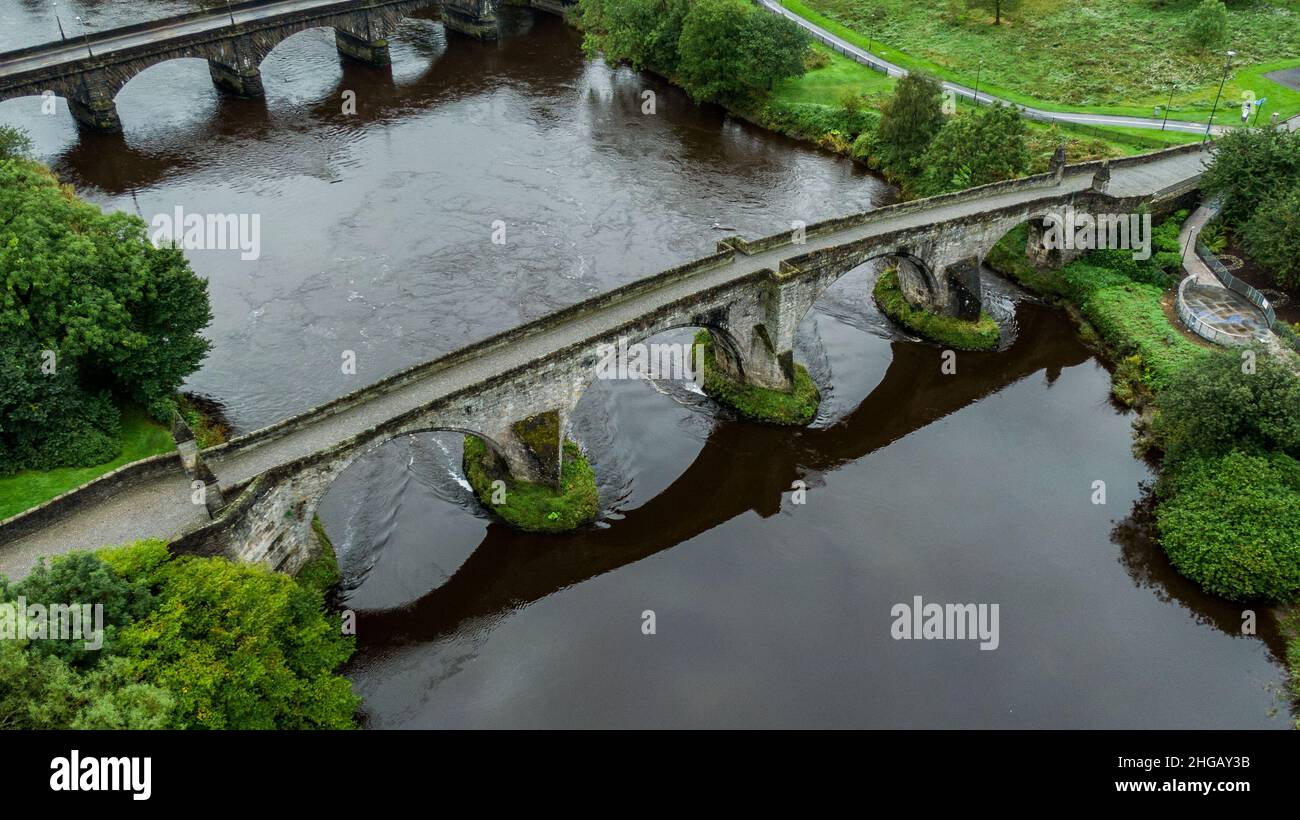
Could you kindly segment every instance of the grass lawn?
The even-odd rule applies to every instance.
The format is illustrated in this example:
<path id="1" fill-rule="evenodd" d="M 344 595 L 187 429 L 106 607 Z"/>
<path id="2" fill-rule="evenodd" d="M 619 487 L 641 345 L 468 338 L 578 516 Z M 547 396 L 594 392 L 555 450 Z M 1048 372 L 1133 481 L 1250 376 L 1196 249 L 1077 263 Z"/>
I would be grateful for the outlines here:
<path id="1" fill-rule="evenodd" d="M 870 69 L 817 43 L 814 47 L 830 57 L 830 64 L 810 71 L 800 78 L 782 80 L 777 83 L 771 95 L 772 101 L 779 104 L 814 104 L 840 107 L 845 97 L 854 94 L 881 95 L 882 98 L 892 93 L 896 81 L 884 74 Z"/>
<path id="2" fill-rule="evenodd" d="M 922 70 L 973 87 L 978 73 L 980 90 L 1042 109 L 1150 117 L 1155 106 L 1164 106 L 1173 92 L 1169 118 L 1191 121 L 1207 120 L 1217 93 L 1228 47 L 1238 52 L 1214 121 L 1221 124 L 1239 124 L 1242 95 L 1247 91 L 1267 100 L 1260 119 L 1278 111 L 1284 119 L 1300 112 L 1300 93 L 1262 76 L 1267 72 L 1300 65 L 1300 4 L 1292 0 L 1264 0 L 1247 6 L 1229 5 L 1229 46 L 1207 54 L 1190 47 L 1183 32 L 1194 0 L 1171 0 L 1160 7 L 1128 0 L 1094 0 L 1084 3 L 1061 0 L 1023 0 L 1021 8 L 997 26 L 978 9 L 953 18 L 948 7 L 965 9 L 965 2 L 940 0 L 781 0 L 783 5 L 841 37 L 905 68 Z"/>
<path id="3" fill-rule="evenodd" d="M 50 499 L 130 462 L 176 449 L 169 429 L 151 419 L 141 410 L 130 408 L 122 411 L 122 450 L 114 460 L 97 466 L 61 468 L 47 471 L 26 470 L 0 479 L 0 519 L 14 515 Z"/>

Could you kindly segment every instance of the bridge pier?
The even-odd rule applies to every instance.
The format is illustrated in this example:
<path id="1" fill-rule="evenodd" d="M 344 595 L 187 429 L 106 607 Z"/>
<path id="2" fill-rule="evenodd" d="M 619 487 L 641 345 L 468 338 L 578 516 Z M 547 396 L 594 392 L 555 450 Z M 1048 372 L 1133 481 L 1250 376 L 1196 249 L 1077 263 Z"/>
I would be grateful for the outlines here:
<path id="1" fill-rule="evenodd" d="M 75 120 L 81 125 L 93 130 L 105 133 L 118 133 L 122 131 L 122 124 L 117 112 L 113 94 L 101 69 L 84 72 L 74 92 L 68 95 L 69 108 Z"/>
<path id="2" fill-rule="evenodd" d="M 498 36 L 495 0 L 444 0 L 442 11 L 445 28 L 483 40 L 495 40 Z"/>
<path id="3" fill-rule="evenodd" d="M 532 8 L 548 12 L 563 17 L 568 10 L 577 6 L 577 0 L 529 0 L 528 5 Z"/>
<path id="4" fill-rule="evenodd" d="M 208 59 L 209 70 L 214 85 L 222 90 L 243 98 L 256 98 L 264 96 L 264 90 L 258 64 L 254 58 L 256 52 L 251 38 L 246 35 L 231 40 L 221 45 L 221 56 Z"/>
<path id="5" fill-rule="evenodd" d="M 335 28 L 335 36 L 337 49 L 341 55 L 377 67 L 385 67 L 391 65 L 391 61 L 388 40 L 384 38 L 369 39 Z"/>
<path id="6" fill-rule="evenodd" d="M 1049 233 L 1049 220 L 1045 218 L 1035 218 L 1028 221 L 1028 232 L 1026 244 L 1026 256 L 1033 265 L 1041 270 L 1056 270 L 1073 261 L 1084 252 L 1076 248 L 1064 248 L 1064 225 L 1059 225 Z"/>

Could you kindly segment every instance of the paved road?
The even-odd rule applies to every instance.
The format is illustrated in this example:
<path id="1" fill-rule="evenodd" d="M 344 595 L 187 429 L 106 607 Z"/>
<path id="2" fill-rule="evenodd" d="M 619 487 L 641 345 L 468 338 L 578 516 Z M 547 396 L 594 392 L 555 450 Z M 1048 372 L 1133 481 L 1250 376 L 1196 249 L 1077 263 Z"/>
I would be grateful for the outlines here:
<path id="1" fill-rule="evenodd" d="M 974 89 L 956 83 L 944 81 L 942 85 L 962 98 L 984 104 L 1003 103 L 1016 106 L 1028 118 L 1046 122 L 1057 122 L 1104 126 L 1119 126 L 1158 130 L 1162 129 L 1162 120 L 1149 118 L 1049 111 L 1013 103 L 983 92 L 976 93 Z M 813 35 L 816 39 L 860 63 L 868 65 L 892 77 L 900 77 L 906 74 L 907 70 L 866 51 L 789 10 L 774 0 L 758 0 L 769 11 L 786 17 Z M 1206 123 L 1170 120 L 1163 125 L 1163 130 L 1200 134 L 1205 134 Z M 1215 126 L 1213 133 L 1220 133 L 1225 130 L 1223 126 Z"/>
<path id="2" fill-rule="evenodd" d="M 142 31 L 123 34 L 117 28 L 89 34 L 89 49 L 98 57 L 125 49 L 161 42 L 175 37 L 192 35 L 226 28 L 231 25 L 232 14 L 224 8 L 216 8 L 205 16 L 178 22 L 173 19 L 159 20 L 157 25 Z M 75 25 L 64 29 L 70 34 L 65 43 L 55 43 L 35 54 L 7 59 L 5 54 L 0 54 L 0 78 L 74 61 L 88 57 L 87 38 L 74 29 Z M 233 18 L 236 24 L 263 20 L 292 12 L 340 4 L 341 0 L 269 0 L 266 4 L 253 9 L 233 10 Z"/>
<path id="3" fill-rule="evenodd" d="M 225 487 L 240 483 L 268 469 L 338 444 L 406 411 L 422 407 L 452 393 L 606 333 L 670 303 L 766 269 L 777 269 L 782 259 L 907 228 L 917 228 L 1050 195 L 1082 190 L 1091 185 L 1092 172 L 1069 173 L 1059 186 L 994 193 L 977 200 L 938 203 L 932 207 L 905 212 L 829 235 L 809 239 L 805 245 L 781 248 L 752 256 L 738 256 L 734 263 L 695 274 L 576 317 L 553 328 L 412 381 L 375 398 L 330 415 L 312 414 L 293 432 L 255 447 L 211 452 L 206 460 Z M 189 488 L 182 474 L 158 479 L 92 505 L 25 538 L 0 545 L 0 573 L 15 577 L 27 573 L 37 556 L 98 547 L 146 537 L 173 538 L 207 522 L 203 509 L 190 503 Z M 1195 151 L 1135 166 L 1122 166 L 1113 170 L 1109 190 L 1115 196 L 1148 195 L 1200 175 L 1203 155 Z"/>

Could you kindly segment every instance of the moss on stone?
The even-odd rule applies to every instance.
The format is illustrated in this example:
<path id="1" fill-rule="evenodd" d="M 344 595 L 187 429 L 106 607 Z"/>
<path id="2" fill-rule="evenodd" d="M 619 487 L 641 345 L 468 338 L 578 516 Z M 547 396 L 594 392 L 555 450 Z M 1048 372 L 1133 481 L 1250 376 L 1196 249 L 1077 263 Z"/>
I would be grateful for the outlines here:
<path id="1" fill-rule="evenodd" d="M 815 418 L 820 400 L 819 391 L 805 368 L 801 365 L 795 364 L 794 390 L 788 393 L 758 386 L 738 383 L 716 365 L 711 334 L 705 329 L 695 336 L 694 345 L 703 347 L 702 355 L 695 359 L 703 362 L 703 391 L 711 398 L 735 410 L 749 420 L 776 425 L 805 426 Z"/>
<path id="2" fill-rule="evenodd" d="M 981 313 L 979 320 L 973 321 L 943 316 L 912 307 L 905 299 L 895 270 L 887 270 L 881 274 L 873 291 L 875 301 L 885 315 L 897 324 L 929 340 L 951 348 L 965 350 L 995 350 L 1000 342 L 1000 330 L 995 320 L 986 313 Z"/>
<path id="3" fill-rule="evenodd" d="M 319 518 L 314 516 L 312 522 L 312 528 L 318 542 L 318 553 L 301 568 L 295 576 L 297 581 L 302 585 L 326 595 L 340 582 L 341 576 L 334 548 Z"/>
<path id="4" fill-rule="evenodd" d="M 545 484 L 517 480 L 497 473 L 491 453 L 483 440 L 467 434 L 464 444 L 463 468 L 468 481 L 480 502 L 511 526 L 530 532 L 555 533 L 570 531 L 593 521 L 598 513 L 598 494 L 594 474 L 586 458 L 574 442 L 565 441 L 560 485 L 558 489 Z M 497 479 L 505 482 L 504 500 L 499 504 L 493 504 L 493 483 Z"/>

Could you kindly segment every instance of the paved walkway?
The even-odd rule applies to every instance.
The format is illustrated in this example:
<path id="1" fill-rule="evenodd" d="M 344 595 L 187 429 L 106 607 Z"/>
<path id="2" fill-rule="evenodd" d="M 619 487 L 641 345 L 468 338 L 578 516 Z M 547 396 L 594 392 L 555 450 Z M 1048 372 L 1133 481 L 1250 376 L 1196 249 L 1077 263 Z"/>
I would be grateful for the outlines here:
<path id="1" fill-rule="evenodd" d="M 1093 171 L 1068 172 L 1058 186 L 1015 189 L 990 193 L 980 199 L 939 202 L 930 207 L 904 211 L 832 234 L 808 239 L 805 245 L 783 247 L 750 256 L 738 255 L 733 263 L 697 273 L 580 314 L 543 331 L 433 371 L 336 412 L 311 411 L 299 417 L 289 433 L 253 446 L 237 446 L 238 442 L 209 452 L 206 460 L 225 488 L 237 485 L 273 467 L 333 447 L 403 413 L 415 410 L 487 379 L 553 356 L 572 346 L 609 333 L 664 306 L 763 271 L 778 269 L 782 259 L 902 230 L 937 225 L 979 213 L 1087 189 L 1093 179 Z M 148 537 L 172 539 L 207 522 L 206 513 L 190 502 L 188 484 L 180 474 L 165 476 L 78 509 L 76 515 L 56 521 L 25 537 L 0 545 L 0 573 L 15 577 L 27 573 L 38 555 L 60 554 L 76 549 L 91 549 Z M 1132 166 L 1113 168 L 1108 192 L 1115 196 L 1148 196 L 1201 174 L 1203 153 L 1187 152 Z"/>
<path id="2" fill-rule="evenodd" d="M 1185 273 L 1195 278 L 1183 291 L 1184 303 L 1198 319 L 1217 331 L 1233 336 L 1251 338 L 1270 346 L 1276 341 L 1263 313 L 1244 297 L 1224 286 L 1195 251 L 1194 243 L 1204 227 L 1215 215 L 1214 208 L 1202 204 L 1184 223 L 1179 235 L 1180 247 L 1187 248 L 1182 261 Z"/>

